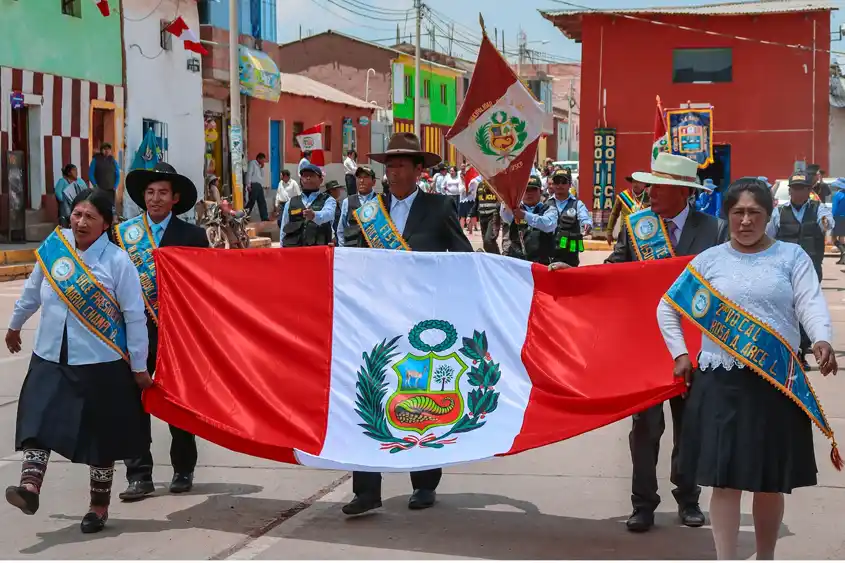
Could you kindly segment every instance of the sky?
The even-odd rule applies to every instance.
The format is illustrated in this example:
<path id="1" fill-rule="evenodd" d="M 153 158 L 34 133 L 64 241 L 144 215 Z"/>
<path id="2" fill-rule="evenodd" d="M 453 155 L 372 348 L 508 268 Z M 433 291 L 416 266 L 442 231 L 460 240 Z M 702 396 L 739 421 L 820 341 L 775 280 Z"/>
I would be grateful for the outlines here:
<path id="1" fill-rule="evenodd" d="M 565 3 L 552 0 L 424 0 L 424 4 L 431 8 L 431 16 L 424 18 L 421 45 L 426 48 L 431 48 L 431 36 L 427 30 L 433 28 L 436 50 L 447 53 L 449 48 L 448 34 L 453 23 L 455 30 L 451 53 L 474 61 L 476 52 L 469 44 L 478 42 L 480 37 L 479 12 L 483 15 L 488 34 L 492 39 L 495 29 L 504 34 L 505 51 L 515 51 L 520 27 L 526 34 L 530 49 L 537 52 L 537 62 L 567 62 L 580 59 L 580 45 L 569 40 L 537 11 L 571 9 Z M 408 41 L 415 31 L 413 0 L 278 0 L 278 43 L 297 40 L 302 28 L 302 35 L 315 34 L 331 29 L 386 45 L 394 43 L 397 23 L 404 41 Z M 721 0 L 573 0 L 573 3 L 598 8 L 624 8 L 690 5 L 716 3 Z M 834 13 L 832 27 L 837 30 L 845 21 L 845 0 L 839 10 Z M 845 40 L 833 44 L 834 50 L 845 50 Z"/>

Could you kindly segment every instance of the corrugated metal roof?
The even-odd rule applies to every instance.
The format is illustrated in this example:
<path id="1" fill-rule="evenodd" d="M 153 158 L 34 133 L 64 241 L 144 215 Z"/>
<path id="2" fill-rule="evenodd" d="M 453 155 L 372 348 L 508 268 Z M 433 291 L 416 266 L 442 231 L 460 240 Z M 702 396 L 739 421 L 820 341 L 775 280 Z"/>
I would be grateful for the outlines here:
<path id="1" fill-rule="evenodd" d="M 281 73 L 281 92 L 301 96 L 319 99 L 334 103 L 373 110 L 377 109 L 375 105 L 366 102 L 327 85 L 314 80 L 307 77 L 295 74 Z"/>
<path id="2" fill-rule="evenodd" d="M 553 17 L 583 15 L 595 13 L 612 14 L 667 14 L 690 15 L 746 15 L 787 13 L 805 11 L 832 10 L 837 9 L 837 2 L 830 0 L 759 0 L 747 2 L 735 2 L 699 5 L 670 7 L 652 7 L 617 9 L 578 9 L 554 11 L 542 11 L 543 16 L 548 19 Z"/>

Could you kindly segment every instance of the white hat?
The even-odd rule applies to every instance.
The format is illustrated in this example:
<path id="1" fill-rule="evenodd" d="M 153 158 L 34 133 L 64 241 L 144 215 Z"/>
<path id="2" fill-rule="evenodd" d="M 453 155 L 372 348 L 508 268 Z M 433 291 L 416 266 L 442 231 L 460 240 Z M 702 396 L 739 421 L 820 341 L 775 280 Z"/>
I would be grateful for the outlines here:
<path id="1" fill-rule="evenodd" d="M 632 175 L 634 180 L 652 185 L 668 185 L 701 189 L 709 192 L 713 190 L 698 183 L 697 177 L 698 163 L 686 157 L 665 152 L 661 152 L 652 165 L 652 172 L 637 172 Z"/>

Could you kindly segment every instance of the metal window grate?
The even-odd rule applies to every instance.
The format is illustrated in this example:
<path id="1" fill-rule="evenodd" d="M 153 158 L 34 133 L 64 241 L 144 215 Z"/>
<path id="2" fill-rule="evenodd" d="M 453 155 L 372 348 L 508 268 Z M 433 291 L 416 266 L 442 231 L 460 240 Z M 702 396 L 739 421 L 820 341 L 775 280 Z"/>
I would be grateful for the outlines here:
<path id="1" fill-rule="evenodd" d="M 172 34 L 166 30 L 170 23 L 166 20 L 160 20 L 160 46 L 162 50 L 167 51 L 172 51 Z"/>
<path id="2" fill-rule="evenodd" d="M 61 6 L 62 14 L 67 15 L 72 17 L 81 18 L 81 7 L 80 0 L 61 0 Z"/>

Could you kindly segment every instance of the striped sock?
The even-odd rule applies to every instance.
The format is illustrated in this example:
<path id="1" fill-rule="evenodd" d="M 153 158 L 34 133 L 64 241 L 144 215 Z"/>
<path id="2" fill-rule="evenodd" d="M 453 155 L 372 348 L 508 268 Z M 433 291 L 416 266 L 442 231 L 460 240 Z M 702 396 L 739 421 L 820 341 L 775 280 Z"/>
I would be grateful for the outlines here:
<path id="1" fill-rule="evenodd" d="M 114 465 L 107 467 L 99 467 L 89 466 L 90 480 L 90 503 L 92 508 L 97 507 L 104 508 L 109 506 L 114 472 Z"/>
<path id="2" fill-rule="evenodd" d="M 44 477 L 50 456 L 50 451 L 46 450 L 45 449 L 24 449 L 23 454 L 23 459 L 20 482 L 20 487 L 34 488 L 34 492 L 39 493 L 42 486 Z"/>

